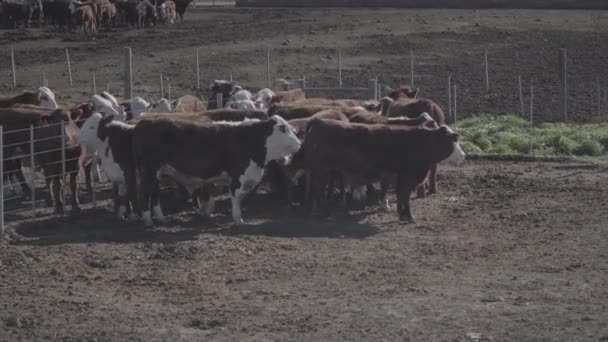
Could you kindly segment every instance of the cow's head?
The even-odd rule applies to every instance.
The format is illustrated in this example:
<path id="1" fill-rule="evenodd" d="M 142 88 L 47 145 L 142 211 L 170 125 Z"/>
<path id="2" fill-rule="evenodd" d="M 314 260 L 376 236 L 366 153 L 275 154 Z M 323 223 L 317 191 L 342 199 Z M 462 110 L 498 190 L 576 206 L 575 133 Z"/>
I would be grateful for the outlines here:
<path id="1" fill-rule="evenodd" d="M 55 94 L 47 87 L 42 86 L 38 90 L 38 94 L 39 106 L 52 109 L 56 109 L 59 108 L 55 98 Z"/>
<path id="2" fill-rule="evenodd" d="M 285 120 L 277 115 L 275 115 L 270 118 L 268 124 L 273 128 L 266 140 L 266 163 L 267 163 L 273 160 L 280 160 L 285 158 L 298 151 L 302 145 L 295 133 L 295 129 Z"/>
<path id="3" fill-rule="evenodd" d="M 465 159 L 466 155 L 460 146 L 458 141 L 460 136 L 445 124 L 433 131 L 436 135 L 431 143 L 435 147 L 433 153 L 437 154 L 434 157 L 440 161 L 451 163 L 462 163 Z"/>
<path id="4" fill-rule="evenodd" d="M 419 88 L 415 88 L 408 86 L 401 86 L 397 89 L 391 89 L 393 88 L 387 86 L 386 89 L 389 98 L 396 100 L 403 98 L 416 99 L 419 93 Z"/>
<path id="5" fill-rule="evenodd" d="M 57 124 L 61 123 L 61 121 L 67 121 L 69 117 L 68 113 L 62 109 L 56 109 L 46 114 L 40 116 L 39 123 L 40 125 Z"/>
<path id="6" fill-rule="evenodd" d="M 100 128 L 103 127 L 109 123 L 114 119 L 114 115 L 109 115 L 105 117 L 100 113 L 95 113 L 85 120 L 78 134 L 77 138 L 78 144 L 89 146 L 95 148 L 99 146 L 104 142 L 106 137 L 105 134 L 100 134 Z"/>

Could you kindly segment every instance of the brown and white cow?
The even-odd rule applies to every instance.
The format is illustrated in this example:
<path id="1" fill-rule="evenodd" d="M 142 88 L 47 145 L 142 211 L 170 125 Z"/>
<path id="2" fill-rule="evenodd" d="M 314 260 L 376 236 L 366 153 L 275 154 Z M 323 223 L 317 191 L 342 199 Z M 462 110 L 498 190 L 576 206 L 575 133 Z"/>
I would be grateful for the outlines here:
<path id="1" fill-rule="evenodd" d="M 433 164 L 446 160 L 458 162 L 464 160 L 465 155 L 458 143 L 458 135 L 445 125 L 435 129 L 420 127 L 408 127 L 397 125 L 376 125 L 356 124 L 330 120 L 312 119 L 307 127 L 306 138 L 303 148 L 307 163 L 312 173 L 313 192 L 317 200 L 313 201 L 317 205 L 323 201 L 323 195 L 329 172 L 336 170 L 362 185 L 384 177 L 397 177 L 397 209 L 400 219 L 407 222 L 414 222 L 409 203 L 410 194 L 425 178 Z"/>
<path id="2" fill-rule="evenodd" d="M 305 92 L 301 89 L 291 89 L 291 90 L 275 92 L 268 103 L 268 107 L 269 106 L 276 103 L 292 103 L 300 101 L 306 99 Z"/>
<path id="3" fill-rule="evenodd" d="M 96 112 L 85 120 L 77 135 L 78 143 L 97 152 L 105 174 L 112 184 L 114 200 L 114 210 L 117 217 L 131 219 L 139 213 L 136 196 L 136 180 L 135 167 L 132 150 L 132 138 L 135 125 L 115 120 L 113 115 L 104 116 Z"/>
<path id="4" fill-rule="evenodd" d="M 0 97 L 0 108 L 4 108 L 11 107 L 18 104 L 25 104 L 34 105 L 42 107 L 54 109 L 58 108 L 54 93 L 47 87 L 40 87 L 37 92 L 31 92 L 27 91 L 15 96 L 11 97 Z"/>
<path id="5" fill-rule="evenodd" d="M 298 151 L 300 147 L 300 142 L 287 122 L 278 116 L 263 121 L 255 120 L 240 122 L 201 123 L 194 120 L 183 120 L 176 116 L 159 115 L 152 117 L 145 117 L 134 127 L 133 148 L 139 173 L 141 177 L 141 189 L 144 223 L 149 226 L 153 224 L 151 210 L 157 220 L 165 221 L 159 202 L 158 181 L 162 175 L 169 176 L 192 193 L 208 184 L 219 182 L 225 184 L 229 187 L 232 200 L 232 216 L 235 224 L 242 224 L 241 199 L 256 186 L 262 178 L 265 166 L 272 160 L 282 159 Z M 207 203 L 201 203 L 209 215 L 213 209 L 211 196 Z"/>

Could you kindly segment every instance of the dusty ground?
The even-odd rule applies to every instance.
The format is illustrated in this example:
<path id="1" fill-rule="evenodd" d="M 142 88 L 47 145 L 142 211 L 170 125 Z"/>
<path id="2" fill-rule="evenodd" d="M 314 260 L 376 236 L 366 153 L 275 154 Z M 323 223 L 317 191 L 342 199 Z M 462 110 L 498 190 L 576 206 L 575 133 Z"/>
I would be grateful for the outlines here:
<path id="1" fill-rule="evenodd" d="M 9 45 L 16 50 L 18 84 L 28 89 L 39 84 L 44 71 L 50 86 L 60 91 L 66 101 L 79 101 L 87 98 L 92 90 L 92 72 L 96 73 L 98 90 L 108 87 L 118 93 L 122 92 L 122 53 L 125 46 L 133 47 L 136 94 L 158 99 L 160 92 L 160 72 L 171 78 L 172 96 L 196 92 L 195 48 L 200 47 L 202 84 L 206 87 L 211 80 L 230 76 L 249 87 L 266 86 L 266 48 L 272 48 L 272 79 L 283 77 L 293 79 L 305 76 L 310 86 L 337 86 L 337 48 L 342 47 L 344 86 L 366 87 L 368 78 L 379 77 L 381 84 L 409 83 L 410 66 L 409 55 L 412 48 L 415 56 L 415 84 L 422 87 L 422 93 L 447 107 L 447 78 L 449 74 L 458 88 L 458 111 L 461 117 L 476 112 L 520 112 L 516 77 L 522 74 L 527 116 L 529 112 L 529 87 L 532 80 L 535 87 L 535 116 L 537 120 L 560 120 L 557 64 L 558 48 L 568 48 L 568 59 L 571 119 L 598 120 L 596 80 L 608 91 L 603 75 L 608 74 L 608 11 L 461 10 L 327 9 L 311 10 L 200 8 L 188 13 L 185 23 L 171 27 L 159 27 L 142 31 L 120 28 L 91 37 L 49 30 L 15 31 L 0 31 L 0 92 L 15 92 L 11 88 Z M 486 94 L 483 61 L 485 47 L 489 53 L 491 92 Z M 73 66 L 74 87 L 69 90 L 64 48 L 69 48 Z M 603 116 L 608 115 L 608 102 L 602 96 Z M 366 91 L 347 95 L 366 96 Z"/>
<path id="2" fill-rule="evenodd" d="M 269 205 L 265 200 L 249 201 L 244 215 L 251 225 L 234 234 L 228 227 L 229 217 L 221 215 L 210 225 L 188 213 L 174 216 L 169 225 L 152 230 L 117 222 L 106 212 L 93 212 L 78 219 L 50 219 L 16 226 L 13 242 L 0 242 L 0 340 L 123 341 L 197 341 L 294 340 L 321 341 L 359 340 L 376 341 L 453 341 L 464 340 L 527 341 L 607 341 L 608 255 L 607 169 L 602 166 L 566 163 L 467 162 L 463 167 L 442 167 L 439 194 L 412 204 L 419 222 L 414 225 L 399 225 L 394 212 L 386 213 L 379 209 L 335 215 L 334 219 L 319 221 Z M 228 214 L 227 206 L 219 211 Z"/>
<path id="3" fill-rule="evenodd" d="M 395 221 L 396 215 L 376 209 L 338 214 L 331 220 L 312 220 L 300 213 L 284 210 L 261 197 L 247 201 L 244 215 L 251 225 L 234 234 L 230 229 L 227 203 L 217 208 L 221 214 L 210 224 L 188 212 L 175 215 L 169 225 L 147 231 L 137 224 L 117 223 L 106 208 L 89 209 L 78 218 L 41 217 L 38 221 L 11 225 L 8 234 L 0 239 L 0 341 L 26 340 L 99 341 L 190 341 L 299 340 L 318 341 L 359 340 L 452 341 L 457 340 L 534 341 L 607 341 L 608 255 L 608 174 L 605 166 L 565 163 L 469 162 L 462 167 L 442 167 L 439 194 L 412 204 L 419 223 L 405 226 Z M 335 47 L 343 47 L 345 85 L 365 86 L 365 79 L 378 75 L 384 84 L 409 80 L 409 48 L 416 52 L 416 84 L 423 88 L 423 94 L 446 104 L 445 78 L 450 71 L 460 88 L 459 112 L 516 111 L 515 76 L 533 77 L 537 86 L 552 86 L 558 46 L 569 47 L 577 113 L 587 120 L 594 105 L 587 97 L 595 78 L 607 72 L 608 24 L 605 12 L 565 11 L 504 11 L 288 10 L 210 9 L 188 14 L 185 24 L 139 32 L 119 29 L 85 40 L 74 34 L 39 30 L 0 32 L 0 91 L 10 94 L 8 45 L 16 47 L 20 89 L 38 85 L 41 69 L 64 103 L 79 101 L 90 95 L 90 75 L 95 70 L 99 88 L 110 82 L 110 89 L 120 91 L 120 53 L 127 44 L 134 49 L 138 94 L 158 96 L 158 72 L 171 76 L 174 94 L 195 93 L 194 46 L 200 46 L 203 83 L 230 75 L 249 87 L 265 86 L 265 46 L 273 46 L 273 77 L 306 77 L 310 85 L 336 84 Z M 534 110 L 548 120 L 556 119 L 556 89 L 535 91 L 543 103 Z M 485 97 L 481 59 L 487 45 L 493 65 L 492 79 L 501 86 Z M 74 66 L 74 88 L 67 87 L 63 48 L 69 47 Z"/>

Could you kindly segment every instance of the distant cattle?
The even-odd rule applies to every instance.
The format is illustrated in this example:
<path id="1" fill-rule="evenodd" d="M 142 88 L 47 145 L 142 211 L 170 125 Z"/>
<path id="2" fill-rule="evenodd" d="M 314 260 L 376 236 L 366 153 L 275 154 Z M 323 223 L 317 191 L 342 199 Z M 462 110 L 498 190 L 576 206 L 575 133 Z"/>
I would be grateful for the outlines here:
<path id="1" fill-rule="evenodd" d="M 176 5 L 174 1 L 170 0 L 167 0 L 161 3 L 159 10 L 159 16 L 162 21 L 166 23 L 173 24 L 175 23 L 177 13 L 176 12 Z"/>
<path id="2" fill-rule="evenodd" d="M 219 182 L 229 187 L 232 200 L 232 216 L 235 224 L 242 224 L 241 199 L 253 189 L 262 178 L 265 166 L 271 161 L 284 158 L 300 149 L 300 143 L 287 122 L 279 117 L 275 116 L 268 120 L 260 121 L 256 120 L 238 123 L 202 123 L 191 120 L 184 120 L 171 116 L 157 116 L 143 119 L 136 125 L 133 138 L 133 148 L 141 177 L 141 191 L 144 208 L 144 220 L 147 226 L 153 224 L 151 211 L 161 223 L 165 219 L 159 204 L 158 179 L 159 175 L 165 175 L 173 179 L 191 193 L 207 185 Z M 201 205 L 209 215 L 213 209 L 213 198 L 208 195 L 202 198 Z"/>
<path id="3" fill-rule="evenodd" d="M 447 159 L 459 162 L 464 159 L 464 153 L 458 144 L 458 135 L 445 125 L 434 130 L 423 127 L 407 127 L 395 125 L 373 125 L 346 123 L 330 120 L 313 119 L 307 126 L 306 139 L 303 147 L 306 160 L 312 174 L 312 187 L 315 199 L 313 203 L 318 208 L 323 207 L 324 190 L 331 170 L 338 170 L 348 178 L 350 183 L 364 185 L 380 178 L 397 177 L 397 211 L 400 219 L 406 222 L 414 222 L 409 203 L 410 194 L 426 177 L 432 165 Z"/>

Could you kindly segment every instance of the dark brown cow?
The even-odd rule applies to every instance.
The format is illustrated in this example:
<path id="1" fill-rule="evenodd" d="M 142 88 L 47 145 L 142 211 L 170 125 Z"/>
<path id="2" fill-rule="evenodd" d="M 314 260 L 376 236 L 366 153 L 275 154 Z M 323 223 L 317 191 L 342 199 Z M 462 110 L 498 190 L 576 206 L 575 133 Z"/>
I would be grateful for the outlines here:
<path id="1" fill-rule="evenodd" d="M 202 113 L 201 115 L 206 117 L 214 121 L 242 121 L 246 119 L 252 119 L 265 120 L 270 119 L 268 115 L 265 111 L 257 110 L 253 110 L 225 109 L 218 109 L 214 110 L 209 110 Z"/>
<path id="2" fill-rule="evenodd" d="M 408 86 L 400 86 L 399 88 L 395 89 L 389 88 L 391 87 L 386 87 L 386 92 L 388 93 L 388 97 L 395 101 L 401 98 L 417 99 L 419 92 L 419 88 L 415 88 Z"/>
<path id="3" fill-rule="evenodd" d="M 11 97 L 0 97 L 0 108 L 4 108 L 11 107 L 17 104 L 24 104 L 39 105 L 40 101 L 37 93 L 29 92 L 22 92 L 24 93 Z"/>
<path id="4" fill-rule="evenodd" d="M 152 225 L 152 213 L 162 223 L 165 219 L 159 204 L 158 178 L 163 175 L 169 176 L 192 193 L 206 185 L 221 182 L 229 186 L 232 202 L 232 214 L 235 225 L 242 224 L 241 203 L 242 198 L 255 187 L 262 178 L 265 166 L 271 161 L 283 159 L 299 150 L 300 143 L 289 124 L 277 115 L 268 120 L 225 123 L 202 123 L 195 120 L 184 120 L 171 115 L 152 117 L 144 117 L 135 127 L 133 139 L 133 148 L 141 181 L 141 195 L 143 207 L 143 217 L 146 225 Z M 207 214 L 211 214 L 213 207 L 213 199 L 202 197 L 207 203 L 201 203 Z"/>
<path id="5" fill-rule="evenodd" d="M 307 163 L 312 173 L 312 187 L 316 205 L 321 204 L 329 172 L 336 170 L 341 172 L 355 183 L 366 184 L 379 178 L 397 176 L 397 209 L 400 219 L 407 222 L 414 222 L 409 205 L 410 194 L 426 177 L 432 165 L 444 160 L 463 161 L 464 153 L 458 144 L 458 135 L 446 126 L 435 129 L 420 127 L 408 127 L 397 125 L 376 125 L 354 124 L 330 120 L 312 119 L 307 127 L 306 138 L 303 148 Z"/>

